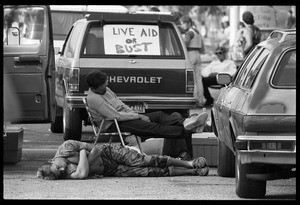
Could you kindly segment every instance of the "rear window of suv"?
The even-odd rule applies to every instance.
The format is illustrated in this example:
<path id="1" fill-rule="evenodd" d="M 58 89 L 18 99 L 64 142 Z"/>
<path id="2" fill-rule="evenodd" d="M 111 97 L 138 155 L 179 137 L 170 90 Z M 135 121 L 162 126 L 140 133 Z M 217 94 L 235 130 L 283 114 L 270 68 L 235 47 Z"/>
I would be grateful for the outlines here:
<path id="1" fill-rule="evenodd" d="M 172 24 L 167 23 L 153 24 L 106 24 L 102 25 L 98 22 L 91 22 L 89 25 L 85 35 L 81 50 L 81 57 L 123 57 L 133 56 L 147 58 L 174 58 L 183 57 L 183 52 L 178 35 L 176 35 L 176 31 Z"/>

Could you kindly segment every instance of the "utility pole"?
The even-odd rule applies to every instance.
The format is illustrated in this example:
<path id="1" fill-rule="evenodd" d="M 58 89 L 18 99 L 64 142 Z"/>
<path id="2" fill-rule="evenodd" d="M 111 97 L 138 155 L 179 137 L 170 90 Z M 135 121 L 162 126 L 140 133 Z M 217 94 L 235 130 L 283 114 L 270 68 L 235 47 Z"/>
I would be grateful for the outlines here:
<path id="1" fill-rule="evenodd" d="M 238 25 L 240 21 L 240 6 L 230 6 L 230 14 L 229 18 L 230 26 L 230 34 L 229 45 L 230 47 L 234 45 L 235 42 L 238 29 Z"/>

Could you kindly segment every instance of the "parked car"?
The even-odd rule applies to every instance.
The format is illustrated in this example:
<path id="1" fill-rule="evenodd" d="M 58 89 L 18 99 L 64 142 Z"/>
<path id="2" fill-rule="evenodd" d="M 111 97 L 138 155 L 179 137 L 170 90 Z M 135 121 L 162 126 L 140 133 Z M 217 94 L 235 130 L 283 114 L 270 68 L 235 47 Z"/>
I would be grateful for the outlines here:
<path id="1" fill-rule="evenodd" d="M 266 193 L 266 181 L 269 180 L 290 178 L 295 177 L 296 167 L 296 30 L 274 30 L 266 40 L 257 45 L 243 61 L 235 78 L 231 81 L 227 74 L 219 74 L 218 79 L 219 83 L 227 85 L 221 91 L 212 109 L 212 127 L 214 132 L 218 138 L 218 175 L 225 177 L 236 177 L 236 194 L 242 198 L 257 198 L 264 197 Z"/>
<path id="2" fill-rule="evenodd" d="M 56 104 L 56 115 L 55 120 L 51 125 L 51 131 L 55 133 L 62 132 L 65 140 L 70 139 L 81 140 L 82 124 L 88 125 L 87 114 L 82 100 L 87 94 L 89 88 L 85 79 L 86 75 L 94 70 L 101 70 L 109 76 L 109 86 L 118 96 L 124 102 L 138 112 L 142 113 L 157 110 L 171 111 L 176 110 L 184 115 L 188 115 L 189 110 L 194 107 L 195 101 L 193 94 L 193 70 L 187 54 L 187 50 L 173 17 L 170 12 L 110 13 L 101 12 L 92 13 L 86 18 L 76 21 L 70 30 L 60 53 L 56 61 L 56 90 L 55 94 Z"/>

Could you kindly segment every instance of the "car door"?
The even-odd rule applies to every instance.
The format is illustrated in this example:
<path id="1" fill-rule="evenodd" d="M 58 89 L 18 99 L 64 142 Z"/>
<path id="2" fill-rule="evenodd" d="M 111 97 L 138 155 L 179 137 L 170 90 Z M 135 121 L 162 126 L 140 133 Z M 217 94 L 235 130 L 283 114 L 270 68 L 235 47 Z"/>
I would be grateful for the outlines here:
<path id="1" fill-rule="evenodd" d="M 223 99 L 221 99 L 221 124 L 223 132 L 222 138 L 223 136 L 224 138 L 222 141 L 234 152 L 234 145 L 235 139 L 233 139 L 234 133 L 232 133 L 237 125 L 235 126 L 231 125 L 232 115 L 235 115 L 235 119 L 239 118 L 241 122 L 243 113 L 240 113 L 240 108 L 244 103 L 248 96 L 249 90 L 250 85 L 245 89 L 245 81 L 250 82 L 249 76 L 253 76 L 251 71 L 259 65 L 261 61 L 260 55 L 261 53 L 261 48 L 256 47 L 242 65 L 241 69 L 236 78 L 233 84 L 228 89 L 226 95 L 223 95 Z"/>
<path id="2" fill-rule="evenodd" d="M 51 111 L 55 110 L 54 86 L 55 74 L 53 41 L 51 19 L 49 6 L 41 5 L 26 5 L 22 6 L 14 5 L 5 5 L 3 12 L 4 19 L 3 38 L 3 58 L 4 66 L 3 70 L 4 80 L 4 117 L 6 121 L 22 123 L 35 122 L 51 122 L 55 113 Z"/>

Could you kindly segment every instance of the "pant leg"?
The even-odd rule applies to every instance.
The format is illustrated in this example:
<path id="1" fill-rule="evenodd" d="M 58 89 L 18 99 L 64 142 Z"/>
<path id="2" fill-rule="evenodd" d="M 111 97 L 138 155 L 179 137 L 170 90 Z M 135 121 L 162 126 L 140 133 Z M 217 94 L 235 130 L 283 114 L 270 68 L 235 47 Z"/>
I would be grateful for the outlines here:
<path id="1" fill-rule="evenodd" d="M 177 157 L 178 157 L 181 152 L 185 152 L 184 151 L 189 153 L 187 146 L 186 141 L 185 139 L 174 139 L 176 140 L 170 139 L 164 139 L 164 141 L 162 155 L 165 155 L 176 158 Z"/>
<path id="2" fill-rule="evenodd" d="M 135 135 L 142 137 L 153 138 L 158 138 L 177 139 L 183 139 L 184 137 L 184 129 L 182 125 L 163 125 L 159 123 L 153 122 L 148 122 L 141 120 L 130 120 L 128 121 L 119 121 L 118 123 L 121 130 L 121 131 L 126 132 L 130 132 Z M 116 131 L 116 128 L 114 124 L 110 127 L 110 131 Z"/>
<path id="3" fill-rule="evenodd" d="M 216 75 L 210 75 L 212 76 L 204 77 L 202 78 L 203 86 L 204 93 L 204 97 L 209 101 L 209 100 L 213 100 L 213 99 L 208 88 L 209 86 L 214 85 L 218 85 L 217 81 L 216 80 Z"/>
<path id="4" fill-rule="evenodd" d="M 145 115 L 149 117 L 151 121 L 151 122 L 155 122 L 166 126 L 171 125 L 175 125 L 182 126 L 182 124 L 185 119 L 179 113 L 177 114 L 172 114 L 170 115 L 162 111 L 157 111 L 153 112 L 147 113 Z"/>
<path id="5" fill-rule="evenodd" d="M 154 177 L 170 176 L 170 171 L 168 167 L 162 167 L 164 168 L 156 167 L 135 167 L 124 165 L 118 165 L 116 172 L 115 171 L 114 176 L 123 177 L 147 177 L 145 176 Z"/>
<path id="6" fill-rule="evenodd" d="M 201 70 L 201 60 L 199 51 L 193 50 L 192 51 L 188 51 L 188 54 L 191 62 L 193 66 L 194 72 L 194 97 L 198 102 L 203 103 L 204 101 L 203 88 Z"/>
<path id="7" fill-rule="evenodd" d="M 162 168 L 167 166 L 169 162 L 170 157 L 169 156 L 155 155 L 147 155 L 141 154 L 134 150 L 124 147 L 117 145 L 110 145 L 111 150 L 109 150 L 112 161 L 113 160 L 119 165 L 125 165 L 133 167 L 158 167 Z"/>

